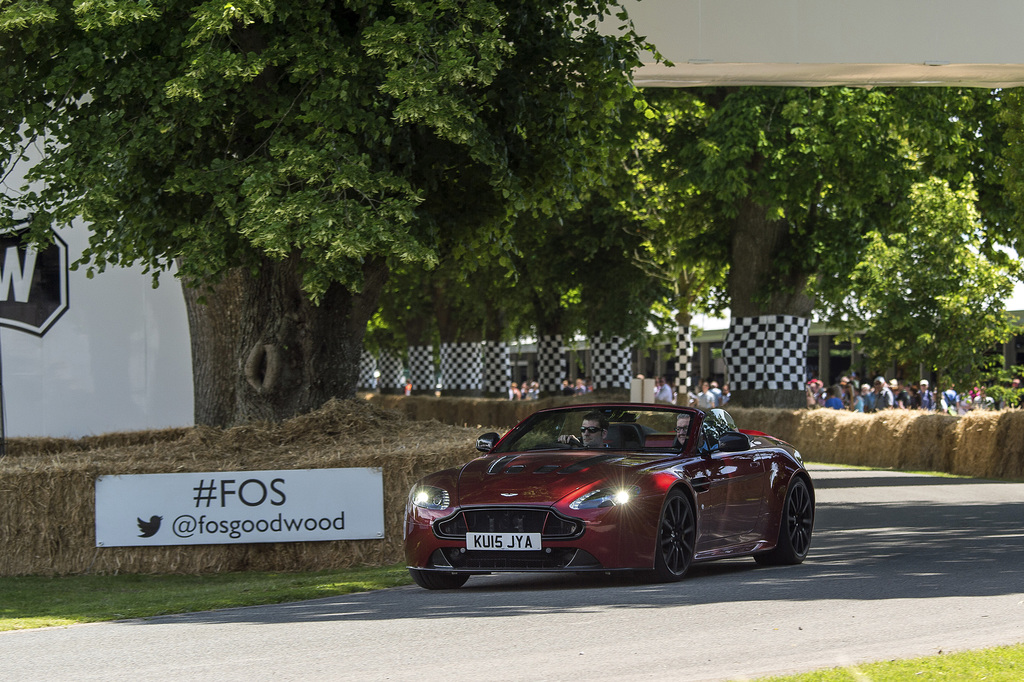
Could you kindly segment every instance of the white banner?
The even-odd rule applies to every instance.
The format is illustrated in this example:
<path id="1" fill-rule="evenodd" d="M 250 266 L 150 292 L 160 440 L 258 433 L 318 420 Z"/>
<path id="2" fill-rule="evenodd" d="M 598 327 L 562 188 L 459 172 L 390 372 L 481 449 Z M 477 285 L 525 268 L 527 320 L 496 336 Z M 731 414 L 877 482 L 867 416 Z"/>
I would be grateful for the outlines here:
<path id="1" fill-rule="evenodd" d="M 382 470 L 378 468 L 329 469 L 99 476 L 96 481 L 96 547 L 292 542 L 366 539 L 382 539 L 384 534 L 383 491 Z"/>

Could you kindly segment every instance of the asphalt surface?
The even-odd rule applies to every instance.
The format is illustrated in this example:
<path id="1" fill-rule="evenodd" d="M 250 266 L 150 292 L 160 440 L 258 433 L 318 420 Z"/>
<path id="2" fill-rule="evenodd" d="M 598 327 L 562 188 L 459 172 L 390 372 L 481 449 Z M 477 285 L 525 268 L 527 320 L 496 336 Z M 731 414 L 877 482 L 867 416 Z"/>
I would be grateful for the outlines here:
<path id="1" fill-rule="evenodd" d="M 476 576 L 458 591 L 435 592 L 409 587 L 297 603 L 61 628 L 0 633 L 0 680 L 127 680 L 152 679 L 281 680 L 307 679 L 372 680 L 480 679 L 485 680 L 730 680 L 1024 642 L 1024 484 L 970 481 L 890 472 L 866 472 L 816 467 L 817 515 L 811 553 L 804 565 L 763 569 L 748 559 L 697 565 L 680 584 L 649 585 L 601 576 Z"/>

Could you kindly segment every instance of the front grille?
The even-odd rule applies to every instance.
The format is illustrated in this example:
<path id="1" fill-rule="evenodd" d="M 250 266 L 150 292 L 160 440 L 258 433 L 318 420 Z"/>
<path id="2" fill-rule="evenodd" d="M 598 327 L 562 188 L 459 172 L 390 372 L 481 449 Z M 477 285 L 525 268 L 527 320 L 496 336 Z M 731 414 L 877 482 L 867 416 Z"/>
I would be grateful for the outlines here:
<path id="1" fill-rule="evenodd" d="M 582 570 L 602 568 L 598 561 L 590 554 L 582 550 L 571 548 L 551 548 L 542 552 L 518 553 L 495 551 L 469 551 L 459 548 L 436 549 L 431 558 L 430 565 L 434 567 L 466 570 L 507 571 L 551 570 L 565 568 Z"/>
<path id="2" fill-rule="evenodd" d="M 433 530 L 440 539 L 464 540 L 467 532 L 494 533 L 540 533 L 543 540 L 566 540 L 578 537 L 583 534 L 584 526 L 582 521 L 563 516 L 549 509 L 528 507 L 489 507 L 464 509 L 451 516 L 436 522 Z"/>

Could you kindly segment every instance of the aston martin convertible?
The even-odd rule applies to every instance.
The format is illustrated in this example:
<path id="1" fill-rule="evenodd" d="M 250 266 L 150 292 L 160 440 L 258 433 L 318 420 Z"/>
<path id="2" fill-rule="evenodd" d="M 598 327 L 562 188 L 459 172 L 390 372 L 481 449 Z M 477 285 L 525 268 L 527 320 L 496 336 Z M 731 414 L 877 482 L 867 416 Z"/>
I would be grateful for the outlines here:
<path id="1" fill-rule="evenodd" d="M 814 486 L 798 451 L 787 443 L 759 431 L 738 429 L 731 415 L 723 409 L 704 410 L 660 405 L 623 403 L 580 405 L 539 410 L 503 435 L 488 432 L 478 438 L 476 448 L 484 454 L 462 466 L 427 475 L 413 486 L 407 502 L 404 530 L 406 561 L 413 580 L 426 589 L 453 589 L 462 586 L 470 576 L 499 572 L 633 572 L 658 582 L 680 581 L 693 563 L 733 557 L 750 557 L 762 564 L 799 564 L 809 552 L 814 518 Z"/>

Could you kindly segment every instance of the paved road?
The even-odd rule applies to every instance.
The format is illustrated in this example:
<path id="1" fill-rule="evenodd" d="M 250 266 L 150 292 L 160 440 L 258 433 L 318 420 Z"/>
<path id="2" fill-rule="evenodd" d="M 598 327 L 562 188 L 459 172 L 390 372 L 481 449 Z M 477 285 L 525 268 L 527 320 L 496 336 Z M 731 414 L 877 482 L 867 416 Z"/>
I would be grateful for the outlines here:
<path id="1" fill-rule="evenodd" d="M 641 585 L 604 577 L 550 576 L 489 576 L 472 578 L 461 591 L 433 592 L 411 587 L 276 606 L 235 609 L 172 617 L 0 634 L 0 679 L 37 680 L 74 679 L 132 680 L 145 679 L 287 680 L 296 679 L 383 680 L 467 679 L 506 680 L 726 680 L 996 645 L 1024 642 L 1024 484 L 976 482 L 888 472 L 865 472 L 816 467 L 812 472 L 817 486 L 818 513 L 811 557 L 799 567 L 761 568 L 749 559 L 698 565 L 684 582 L 668 585 Z"/>

